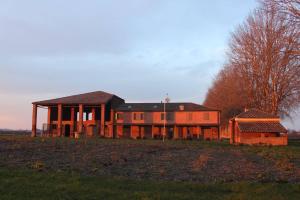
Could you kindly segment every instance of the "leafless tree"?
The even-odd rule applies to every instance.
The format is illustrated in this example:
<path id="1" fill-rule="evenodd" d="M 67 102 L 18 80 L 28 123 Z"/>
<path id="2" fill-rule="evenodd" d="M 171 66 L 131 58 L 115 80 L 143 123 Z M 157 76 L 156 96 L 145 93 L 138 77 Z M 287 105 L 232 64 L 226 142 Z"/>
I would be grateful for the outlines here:
<path id="1" fill-rule="evenodd" d="M 300 19 L 300 0 L 261 0 L 261 4 L 262 3 L 264 8 L 268 8 L 268 9 L 273 6 L 276 6 L 278 11 L 287 14 L 291 19 L 299 21 Z"/>
<path id="2" fill-rule="evenodd" d="M 214 82 L 212 87 L 208 90 L 204 104 L 209 107 L 216 108 L 221 110 L 221 120 L 222 124 L 227 124 L 229 119 L 238 114 L 246 107 L 246 95 L 241 90 L 240 83 L 240 79 L 237 79 L 237 74 L 231 66 L 225 66 L 219 73 Z"/>
<path id="3" fill-rule="evenodd" d="M 243 106 L 248 107 L 254 107 L 272 113 L 287 116 L 299 105 L 300 101 L 300 43 L 300 30 L 299 21 L 295 20 L 290 20 L 290 15 L 285 12 L 281 12 L 275 4 L 264 4 L 263 6 L 255 10 L 247 19 L 232 35 L 229 47 L 228 56 L 228 62 L 225 68 L 219 74 L 214 84 L 207 94 L 205 104 L 210 106 L 232 108 L 239 109 Z M 221 103 L 222 100 L 226 102 L 222 107 Z M 227 101 L 232 102 L 228 105 Z M 214 98 L 220 98 L 218 101 Z"/>

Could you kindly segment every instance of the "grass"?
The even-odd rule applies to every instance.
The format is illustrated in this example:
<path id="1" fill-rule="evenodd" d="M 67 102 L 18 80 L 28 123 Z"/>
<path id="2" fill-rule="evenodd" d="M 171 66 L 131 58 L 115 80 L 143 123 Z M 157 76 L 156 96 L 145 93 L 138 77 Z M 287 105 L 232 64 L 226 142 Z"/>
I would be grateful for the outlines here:
<path id="1" fill-rule="evenodd" d="M 27 200 L 40 199 L 38 200 L 57 199 L 145 199 L 199 199 L 253 199 L 257 200 L 262 199 L 300 199 L 300 184 L 274 183 L 249 183 L 245 182 L 233 183 L 211 184 L 204 184 L 185 182 L 171 182 L 161 181 L 139 180 L 132 180 L 123 178 L 111 177 L 99 177 L 81 176 L 77 174 L 71 174 L 62 172 L 58 173 L 49 173 L 37 172 L 29 170 L 14 170 L 0 169 L 0 196 L 1 200 L 18 199 Z"/>
<path id="2" fill-rule="evenodd" d="M 24 136 L 0 136 L 0 199 L 85 199 L 225 199 L 300 199 L 300 141 L 290 141 L 287 147 L 253 147 L 244 145 L 238 146 L 229 145 L 228 141 L 217 142 L 180 140 L 176 141 L 144 140 L 118 140 L 95 138 L 82 138 L 78 140 L 67 138 L 32 138 Z"/>

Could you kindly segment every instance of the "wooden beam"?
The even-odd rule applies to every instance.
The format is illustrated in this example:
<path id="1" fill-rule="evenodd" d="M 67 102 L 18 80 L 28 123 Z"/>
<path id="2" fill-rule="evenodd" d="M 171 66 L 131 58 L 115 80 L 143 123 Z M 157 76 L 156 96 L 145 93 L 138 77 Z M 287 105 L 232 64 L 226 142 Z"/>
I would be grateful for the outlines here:
<path id="1" fill-rule="evenodd" d="M 32 117 L 32 132 L 31 136 L 34 137 L 36 137 L 36 132 L 37 118 L 37 105 L 35 104 L 33 104 Z"/>

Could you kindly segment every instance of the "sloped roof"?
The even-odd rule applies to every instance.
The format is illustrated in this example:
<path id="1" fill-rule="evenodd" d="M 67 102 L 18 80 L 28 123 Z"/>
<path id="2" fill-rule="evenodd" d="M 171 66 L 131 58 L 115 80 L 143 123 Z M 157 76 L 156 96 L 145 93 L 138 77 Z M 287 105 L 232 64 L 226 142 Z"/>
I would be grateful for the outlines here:
<path id="1" fill-rule="evenodd" d="M 114 97 L 121 98 L 115 95 L 101 91 L 94 91 L 96 92 L 92 92 L 81 94 L 75 95 L 59 98 L 47 100 L 35 102 L 32 103 L 34 104 L 43 105 L 47 106 L 47 105 L 66 104 L 88 104 L 92 105 L 106 103 Z"/>
<path id="2" fill-rule="evenodd" d="M 279 118 L 278 116 L 268 113 L 262 111 L 257 109 L 248 109 L 250 110 L 241 113 L 234 118 Z"/>
<path id="3" fill-rule="evenodd" d="M 272 133 L 278 133 L 276 132 L 282 133 L 286 133 L 287 131 L 283 125 L 282 125 L 278 122 L 239 122 L 238 124 L 238 128 L 239 128 L 241 132 L 255 132 Z"/>
<path id="4" fill-rule="evenodd" d="M 164 103 L 124 103 L 126 104 L 122 104 L 115 110 L 120 111 L 125 111 L 123 112 L 130 111 L 135 111 L 148 112 L 146 111 L 152 112 L 156 111 L 160 112 L 164 110 Z M 215 109 L 208 108 L 198 104 L 192 103 L 166 103 L 166 111 L 218 111 Z M 180 109 L 184 108 L 183 109 L 183 110 Z"/>

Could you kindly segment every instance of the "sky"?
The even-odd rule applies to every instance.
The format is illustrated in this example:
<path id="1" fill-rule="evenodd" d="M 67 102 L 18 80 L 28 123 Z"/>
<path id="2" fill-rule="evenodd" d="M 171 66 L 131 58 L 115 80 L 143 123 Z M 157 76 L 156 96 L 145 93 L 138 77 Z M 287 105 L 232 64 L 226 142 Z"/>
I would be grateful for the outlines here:
<path id="1" fill-rule="evenodd" d="M 168 92 L 171 101 L 176 102 L 180 101 L 200 103 L 204 101 L 205 95 L 214 78 L 226 60 L 226 51 L 231 32 L 241 23 L 258 4 L 256 0 L 186 0 L 88 0 L 84 1 L 70 0 L 25 0 L 0 0 L 0 128 L 23 129 L 31 129 L 32 102 L 41 100 L 100 90 L 115 94 L 123 98 L 128 102 L 160 102 Z M 295 116 L 293 121 L 284 122 L 289 128 L 300 129 L 300 116 Z M 38 129 L 45 120 L 46 111 L 39 108 L 38 117 Z"/>

